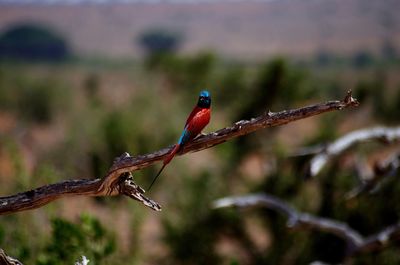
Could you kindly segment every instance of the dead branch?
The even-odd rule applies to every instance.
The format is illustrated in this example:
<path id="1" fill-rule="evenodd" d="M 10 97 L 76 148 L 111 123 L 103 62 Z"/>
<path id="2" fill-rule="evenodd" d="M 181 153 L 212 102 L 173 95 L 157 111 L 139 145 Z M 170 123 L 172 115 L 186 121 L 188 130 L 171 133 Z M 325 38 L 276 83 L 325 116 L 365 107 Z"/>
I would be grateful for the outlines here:
<path id="1" fill-rule="evenodd" d="M 354 131 L 349 133 L 345 135 L 325 147 L 322 152 L 313 157 L 311 161 L 309 170 L 311 176 L 315 176 L 320 173 L 323 167 L 331 160 L 358 143 L 373 140 L 382 140 L 386 142 L 391 142 L 400 139 L 400 127 L 391 128 L 383 127 L 374 127 L 376 128 L 371 128 Z"/>
<path id="2" fill-rule="evenodd" d="M 16 259 L 9 256 L 5 253 L 3 249 L 0 248 L 0 264 L 5 265 L 24 265 L 21 262 Z"/>
<path id="3" fill-rule="evenodd" d="M 376 162 L 371 170 L 364 169 L 369 165 L 357 165 L 358 177 L 360 181 L 360 184 L 346 195 L 346 199 L 352 199 L 362 194 L 367 193 L 373 193 L 378 191 L 385 181 L 395 176 L 399 172 L 400 168 L 400 152 L 396 152 L 396 153 L 385 159 L 386 160 Z"/>
<path id="4" fill-rule="evenodd" d="M 133 182 L 131 172 L 145 168 L 164 158 L 170 151 L 172 146 L 148 154 L 131 157 L 127 153 L 116 159 L 105 177 L 92 180 L 87 179 L 77 180 L 69 180 L 45 186 L 29 191 L 6 197 L 0 197 L 0 214 L 8 214 L 20 211 L 38 208 L 52 201 L 62 197 L 79 195 L 94 196 L 105 196 L 126 195 L 141 202 L 152 209 L 157 211 L 161 210 L 160 205 L 144 196 L 144 190 Z M 252 119 L 239 121 L 233 125 L 205 135 L 201 135 L 188 144 L 178 155 L 182 155 L 191 152 L 195 152 L 212 147 L 234 138 L 248 134 L 264 128 L 282 125 L 294 121 L 336 110 L 341 110 L 349 107 L 358 106 L 358 101 L 351 96 L 350 90 L 343 101 L 330 101 L 301 108 L 291 110 L 287 110 L 275 113 L 269 112 Z"/>
<path id="5" fill-rule="evenodd" d="M 276 197 L 264 194 L 253 194 L 255 195 L 250 195 L 235 197 L 228 197 L 220 199 L 214 202 L 213 207 L 216 208 L 221 208 L 235 206 L 239 207 L 262 206 L 288 216 L 287 226 L 291 228 L 302 228 L 318 230 L 334 234 L 348 242 L 352 248 L 356 248 L 362 244 L 363 240 L 362 236 L 357 232 L 350 228 L 348 225 L 341 222 L 325 218 L 318 217 L 305 213 L 301 213 L 296 210 L 283 201 Z"/>
<path id="6" fill-rule="evenodd" d="M 348 251 L 347 256 L 351 256 L 358 253 L 367 252 L 380 249 L 386 246 L 391 242 L 400 238 L 400 222 L 388 227 L 377 233 L 367 237 L 364 237 L 359 233 L 350 227 L 346 223 L 331 219 L 315 216 L 307 213 L 303 213 L 298 211 L 280 199 L 271 195 L 263 194 L 252 194 L 244 196 L 228 197 L 214 201 L 213 208 L 222 208 L 235 206 L 242 208 L 260 206 L 279 212 L 287 216 L 288 220 L 287 224 L 289 228 L 294 228 L 307 229 L 321 231 L 333 234 L 342 239 L 347 243 Z"/>
<path id="7" fill-rule="evenodd" d="M 290 152 L 288 156 L 291 157 L 295 157 L 306 156 L 315 155 L 322 152 L 326 149 L 326 144 L 317 144 L 319 145 L 311 146 L 307 146 L 301 147 L 295 150 Z"/>

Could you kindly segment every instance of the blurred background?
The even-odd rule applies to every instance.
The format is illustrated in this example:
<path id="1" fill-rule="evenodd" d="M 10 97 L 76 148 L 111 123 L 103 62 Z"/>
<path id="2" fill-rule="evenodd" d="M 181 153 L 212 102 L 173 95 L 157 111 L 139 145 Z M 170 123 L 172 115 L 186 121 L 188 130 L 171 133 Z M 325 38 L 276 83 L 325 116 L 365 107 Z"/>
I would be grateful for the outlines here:
<path id="1" fill-rule="evenodd" d="M 277 196 L 302 211 L 345 222 L 364 235 L 372 234 L 399 220 L 400 183 L 394 177 L 377 192 L 346 201 L 345 194 L 358 185 L 355 168 L 359 161 L 369 170 L 378 162 L 399 151 L 400 144 L 372 141 L 358 145 L 330 164 L 315 178 L 306 177 L 311 155 L 296 156 L 304 147 L 326 144 L 353 130 L 379 125 L 396 126 L 400 121 L 400 3 L 395 0 L 348 0 L 192 1 L 22 0 L 0 0 L 0 195 L 5 196 L 66 179 L 95 178 L 104 176 L 115 157 L 126 151 L 133 155 L 146 154 L 177 142 L 187 116 L 196 102 L 200 90 L 208 88 L 213 98 L 213 117 L 205 132 L 225 127 L 240 119 L 248 119 L 269 110 L 276 111 L 342 98 L 349 88 L 362 104 L 357 108 L 326 114 L 258 132 L 204 151 L 179 157 L 171 163 L 148 195 L 163 205 L 163 212 L 155 212 L 126 197 L 91 198 L 74 197 L 54 202 L 39 209 L 0 217 L 0 247 L 26 264 L 71 264 L 84 254 L 95 264 L 306 264 L 318 260 L 333 264 L 342 262 L 347 244 L 333 235 L 316 231 L 287 230 L 285 217 L 265 209 L 238 210 L 232 209 L 212 210 L 210 206 L 214 200 L 225 196 L 264 192 Z M 399 244 L 392 244 L 382 251 L 357 255 L 350 264 L 400 264 Z M 137 184 L 147 187 L 159 168 L 159 164 L 133 174 Z"/>

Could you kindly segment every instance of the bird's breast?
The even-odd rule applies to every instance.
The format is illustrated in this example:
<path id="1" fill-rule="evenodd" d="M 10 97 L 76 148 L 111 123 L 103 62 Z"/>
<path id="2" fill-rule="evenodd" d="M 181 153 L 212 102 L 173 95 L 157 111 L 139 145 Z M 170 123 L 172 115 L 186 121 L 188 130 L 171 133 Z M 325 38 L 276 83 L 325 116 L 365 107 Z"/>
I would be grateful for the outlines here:
<path id="1" fill-rule="evenodd" d="M 188 130 L 192 132 L 197 135 L 197 134 L 201 132 L 204 127 L 209 123 L 211 114 L 211 109 L 207 108 L 202 108 L 204 109 L 199 109 L 189 122 L 188 125 Z"/>

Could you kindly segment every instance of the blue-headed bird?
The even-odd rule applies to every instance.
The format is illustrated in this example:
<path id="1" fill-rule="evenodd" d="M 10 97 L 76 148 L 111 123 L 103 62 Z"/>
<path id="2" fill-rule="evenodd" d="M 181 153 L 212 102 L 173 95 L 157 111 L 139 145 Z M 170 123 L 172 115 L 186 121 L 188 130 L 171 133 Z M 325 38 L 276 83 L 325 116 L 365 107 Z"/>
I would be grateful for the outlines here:
<path id="1" fill-rule="evenodd" d="M 178 142 L 167 156 L 163 161 L 163 165 L 154 179 L 150 185 L 148 190 L 150 190 L 152 186 L 163 170 L 167 164 L 169 164 L 174 157 L 183 147 L 185 145 L 196 137 L 210 121 L 211 113 L 211 98 L 210 94 L 206 89 L 200 92 L 199 98 L 197 104 L 192 111 L 187 119 L 185 124 L 184 129 Z"/>

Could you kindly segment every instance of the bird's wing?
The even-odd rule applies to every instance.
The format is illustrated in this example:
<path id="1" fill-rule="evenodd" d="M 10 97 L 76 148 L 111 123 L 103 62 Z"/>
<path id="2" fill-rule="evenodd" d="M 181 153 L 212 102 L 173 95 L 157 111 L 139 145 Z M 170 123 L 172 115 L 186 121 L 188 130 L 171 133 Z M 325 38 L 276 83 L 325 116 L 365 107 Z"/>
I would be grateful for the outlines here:
<path id="1" fill-rule="evenodd" d="M 179 143 L 177 144 L 182 146 L 188 142 L 191 138 L 190 139 L 191 135 L 191 131 L 188 130 L 188 127 L 185 127 L 184 131 L 182 133 L 180 138 L 178 142 Z"/>
<path id="2" fill-rule="evenodd" d="M 195 113 L 192 118 L 188 121 L 186 129 L 188 131 L 191 133 L 191 139 L 192 139 L 200 133 L 205 126 L 209 123 L 210 117 L 210 109 L 201 109 Z"/>
<path id="3" fill-rule="evenodd" d="M 185 124 L 184 128 L 187 128 L 188 123 L 192 120 L 195 115 L 202 109 L 200 108 L 196 106 L 195 106 L 190 114 L 187 119 Z"/>

